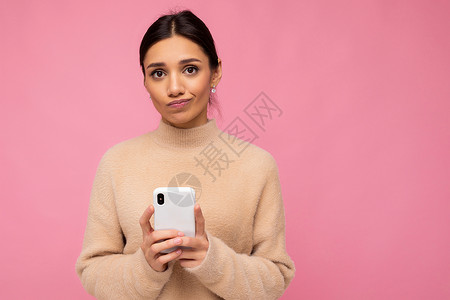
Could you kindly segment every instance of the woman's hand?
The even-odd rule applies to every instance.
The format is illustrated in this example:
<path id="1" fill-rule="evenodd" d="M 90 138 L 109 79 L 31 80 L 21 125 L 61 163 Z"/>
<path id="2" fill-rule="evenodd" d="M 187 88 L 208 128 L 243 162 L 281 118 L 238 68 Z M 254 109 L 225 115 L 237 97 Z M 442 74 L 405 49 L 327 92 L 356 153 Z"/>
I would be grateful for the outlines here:
<path id="1" fill-rule="evenodd" d="M 185 236 L 180 238 L 182 242 L 178 244 L 186 247 L 190 247 L 192 249 L 184 249 L 178 257 L 179 262 L 181 266 L 187 268 L 191 268 L 200 265 L 203 261 L 206 256 L 209 246 L 209 242 L 206 235 L 205 228 L 205 221 L 200 207 L 197 203 L 194 208 L 195 219 L 196 225 L 196 233 L 195 237 L 189 237 Z"/>
<path id="2" fill-rule="evenodd" d="M 173 247 L 178 246 L 182 243 L 181 239 L 184 235 L 183 233 L 176 230 L 154 230 L 150 223 L 150 219 L 154 212 L 154 208 L 151 204 L 144 212 L 140 219 L 140 224 L 143 234 L 143 241 L 141 248 L 149 265 L 156 271 L 161 272 L 167 270 L 167 263 L 178 258 L 182 252 L 182 250 L 178 249 L 170 253 L 166 254 L 159 253 L 162 251 Z"/>

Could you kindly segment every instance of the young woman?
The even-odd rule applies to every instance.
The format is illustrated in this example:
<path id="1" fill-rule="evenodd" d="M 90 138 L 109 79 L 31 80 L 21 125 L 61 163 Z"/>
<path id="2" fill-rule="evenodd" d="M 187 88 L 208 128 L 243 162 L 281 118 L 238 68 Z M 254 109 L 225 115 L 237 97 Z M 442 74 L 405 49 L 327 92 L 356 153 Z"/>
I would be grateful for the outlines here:
<path id="1" fill-rule="evenodd" d="M 268 152 L 250 143 L 240 155 L 234 155 L 227 144 L 237 139 L 219 130 L 214 119 L 208 119 L 207 110 L 222 75 L 221 62 L 217 55 L 213 39 L 206 25 L 190 11 L 182 11 L 175 14 L 162 16 L 152 24 L 144 36 L 140 48 L 140 63 L 144 76 L 144 84 L 161 119 L 158 128 L 141 136 L 119 143 L 108 150 L 100 161 L 92 189 L 87 223 L 82 250 L 75 267 L 85 289 L 99 299 L 274 299 L 281 296 L 294 276 L 294 265 L 285 249 L 285 228 L 284 209 L 276 162 Z M 195 208 L 196 232 L 195 237 L 189 237 L 176 230 L 154 230 L 153 221 L 152 191 L 157 187 L 166 186 L 174 179 L 187 175 L 197 179 L 196 189 L 197 201 Z M 175 246 L 188 246 L 165 255 L 160 252 Z M 212 156 L 219 159 L 212 163 Z"/>

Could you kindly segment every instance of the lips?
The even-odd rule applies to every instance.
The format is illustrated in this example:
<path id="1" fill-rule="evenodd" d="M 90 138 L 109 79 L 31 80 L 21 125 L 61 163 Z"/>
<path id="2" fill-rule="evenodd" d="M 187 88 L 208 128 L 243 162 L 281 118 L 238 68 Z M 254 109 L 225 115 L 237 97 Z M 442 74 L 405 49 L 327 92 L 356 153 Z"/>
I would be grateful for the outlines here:
<path id="1" fill-rule="evenodd" d="M 190 101 L 192 99 L 179 99 L 181 100 L 176 100 L 172 101 L 167 104 L 169 106 L 182 103 Z"/>

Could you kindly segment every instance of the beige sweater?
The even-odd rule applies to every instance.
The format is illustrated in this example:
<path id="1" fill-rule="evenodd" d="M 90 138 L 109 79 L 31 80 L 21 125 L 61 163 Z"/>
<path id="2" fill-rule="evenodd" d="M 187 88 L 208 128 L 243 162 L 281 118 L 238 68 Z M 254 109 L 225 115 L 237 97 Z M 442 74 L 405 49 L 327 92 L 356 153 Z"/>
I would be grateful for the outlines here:
<path id="1" fill-rule="evenodd" d="M 285 249 L 285 217 L 277 166 L 271 154 L 252 144 L 238 144 L 243 142 L 221 131 L 213 118 L 201 126 L 189 129 L 176 128 L 161 121 L 156 130 L 118 144 L 110 148 L 101 159 L 92 188 L 87 222 L 82 250 L 76 264 L 76 270 L 85 289 L 99 299 L 275 299 L 281 296 L 294 276 L 294 265 Z M 186 174 L 191 174 L 190 181 L 180 185 L 195 186 L 197 203 L 202 207 L 210 247 L 202 264 L 194 268 L 183 268 L 176 262 L 171 262 L 165 272 L 156 272 L 148 264 L 141 249 L 142 235 L 139 219 L 144 211 L 152 202 L 152 192 L 157 187 L 162 187 L 187 179 Z"/>

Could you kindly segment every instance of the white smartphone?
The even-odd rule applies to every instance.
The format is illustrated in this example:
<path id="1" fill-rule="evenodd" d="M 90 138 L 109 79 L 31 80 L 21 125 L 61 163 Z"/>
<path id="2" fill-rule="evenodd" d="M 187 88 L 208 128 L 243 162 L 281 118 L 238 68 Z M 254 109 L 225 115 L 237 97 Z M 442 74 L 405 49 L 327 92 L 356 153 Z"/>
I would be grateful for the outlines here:
<path id="1" fill-rule="evenodd" d="M 184 233 L 185 236 L 195 237 L 195 218 L 194 214 L 195 196 L 195 189 L 188 187 L 157 187 L 153 193 L 153 203 L 155 210 L 154 223 L 155 221 L 155 230 L 162 230 L 175 229 Z M 169 253 L 179 248 L 186 248 L 184 247 L 175 247 L 162 251 L 162 253 Z"/>

